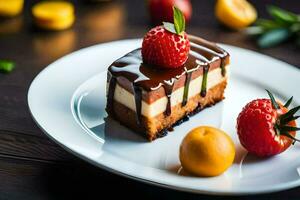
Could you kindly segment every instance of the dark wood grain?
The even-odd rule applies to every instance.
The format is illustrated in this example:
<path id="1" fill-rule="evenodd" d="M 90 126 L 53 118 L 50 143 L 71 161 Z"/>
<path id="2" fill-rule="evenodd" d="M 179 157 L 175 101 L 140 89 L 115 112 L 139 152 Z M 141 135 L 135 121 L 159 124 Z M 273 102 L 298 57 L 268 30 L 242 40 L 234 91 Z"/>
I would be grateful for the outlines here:
<path id="1" fill-rule="evenodd" d="M 30 115 L 27 104 L 27 93 L 30 83 L 37 74 L 49 64 L 59 58 L 73 51 L 99 43 L 128 38 L 140 38 L 151 27 L 144 0 L 113 1 L 109 3 L 87 4 L 79 0 L 75 1 L 77 19 L 75 25 L 70 29 L 59 32 L 47 32 L 36 29 L 32 24 L 30 9 L 31 5 L 39 0 L 27 0 L 23 14 L 13 19 L 0 19 L 0 58 L 13 59 L 17 64 L 16 69 L 10 74 L 0 74 L 0 199 L 68 199 L 81 196 L 103 198 L 105 194 L 112 198 L 122 195 L 122 198 L 163 199 L 230 199 L 227 197 L 219 197 L 191 194 L 152 186 L 112 174 L 90 165 L 71 155 L 46 137 L 33 121 Z M 201 36 L 213 41 L 229 44 L 253 50 L 282 60 L 295 66 L 300 67 L 299 49 L 290 42 L 284 44 L 274 48 L 260 50 L 251 39 L 239 32 L 231 31 L 219 25 L 213 14 L 215 0 L 193 0 L 193 17 L 187 28 L 189 33 Z M 270 4 L 275 4 L 284 8 L 300 13 L 300 3 L 296 0 L 251 0 L 258 10 L 260 16 L 266 17 L 265 5 Z M 300 199 L 300 187 L 287 191 L 265 195 L 233 197 L 231 199 Z"/>
<path id="2" fill-rule="evenodd" d="M 9 131 L 1 130 L 0 139 L 0 147 L 1 151 L 0 153 L 0 157 L 9 157 L 22 160 L 33 160 L 43 162 L 66 162 L 73 158 L 65 151 L 60 148 L 57 148 L 56 144 L 48 139 L 40 137 L 33 135 L 29 135 L 24 133 Z"/>

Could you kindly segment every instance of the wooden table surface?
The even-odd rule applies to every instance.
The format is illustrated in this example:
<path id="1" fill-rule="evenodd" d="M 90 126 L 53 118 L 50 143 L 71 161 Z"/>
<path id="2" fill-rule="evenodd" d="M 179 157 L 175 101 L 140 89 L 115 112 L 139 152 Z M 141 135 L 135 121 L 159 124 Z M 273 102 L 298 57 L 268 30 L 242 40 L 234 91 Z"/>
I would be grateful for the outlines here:
<path id="1" fill-rule="evenodd" d="M 161 188 L 118 176 L 95 167 L 71 155 L 46 137 L 33 121 L 30 115 L 27 104 L 27 92 L 30 84 L 34 77 L 49 64 L 59 58 L 73 51 L 96 44 L 120 39 L 141 37 L 150 27 L 148 15 L 144 1 L 138 0 L 114 1 L 110 3 L 92 4 L 84 4 L 78 0 L 74 2 L 77 7 L 77 21 L 73 28 L 60 32 L 45 32 L 35 29 L 31 22 L 30 7 L 35 1 L 26 1 L 25 10 L 22 15 L 12 19 L 0 21 L 0 57 L 14 60 L 17 64 L 16 70 L 9 74 L 0 74 L 0 199 L 65 199 L 82 195 L 101 198 L 105 195 L 116 197 L 121 194 L 126 198 L 139 197 L 143 199 L 165 198 L 180 199 L 227 199 L 227 197 L 217 197 L 192 194 Z M 256 47 L 254 42 L 241 33 L 230 31 L 219 25 L 213 16 L 213 8 L 215 1 L 209 0 L 192 0 L 194 13 L 192 20 L 187 29 L 189 33 L 195 34 L 217 42 L 221 42 L 257 51 L 285 61 L 300 68 L 299 48 L 290 43 L 266 50 L 260 50 Z M 260 16 L 266 16 L 265 5 L 274 3 L 287 9 L 300 13 L 300 3 L 296 0 L 280 0 L 276 1 L 266 0 L 252 0 L 253 4 L 257 7 Z M 263 199 L 300 198 L 300 187 L 294 189 L 277 193 L 255 196 L 256 199 Z M 251 199 L 252 197 L 242 196 L 235 199 Z"/>

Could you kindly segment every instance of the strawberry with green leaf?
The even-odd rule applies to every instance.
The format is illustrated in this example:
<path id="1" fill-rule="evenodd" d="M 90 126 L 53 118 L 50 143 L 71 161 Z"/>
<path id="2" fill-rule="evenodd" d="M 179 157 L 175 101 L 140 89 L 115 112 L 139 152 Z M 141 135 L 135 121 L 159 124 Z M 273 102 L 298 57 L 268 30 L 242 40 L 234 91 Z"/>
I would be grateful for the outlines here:
<path id="1" fill-rule="evenodd" d="M 295 116 L 296 112 L 300 109 L 300 105 L 291 109 L 288 109 L 292 101 L 293 97 L 290 98 L 284 105 L 278 101 L 276 101 L 273 95 L 268 91 L 270 99 L 257 99 L 252 101 L 245 106 L 242 111 L 239 115 L 237 119 L 237 132 L 241 143 L 244 148 L 248 150 L 248 152 L 256 155 L 261 157 L 272 156 L 281 153 L 287 149 L 290 145 L 299 140 L 295 138 L 296 133 L 300 128 L 296 127 L 296 120 L 300 116 Z"/>
<path id="2" fill-rule="evenodd" d="M 143 40 L 142 47 L 142 54 L 143 62 L 148 64 L 152 64 L 164 68 L 177 68 L 183 65 L 187 60 L 190 48 L 190 43 L 186 33 L 185 32 L 185 20 L 183 15 L 181 11 L 177 8 L 173 6 L 174 20 L 174 24 L 169 22 L 163 22 L 163 26 L 158 26 L 150 30 L 145 36 Z"/>

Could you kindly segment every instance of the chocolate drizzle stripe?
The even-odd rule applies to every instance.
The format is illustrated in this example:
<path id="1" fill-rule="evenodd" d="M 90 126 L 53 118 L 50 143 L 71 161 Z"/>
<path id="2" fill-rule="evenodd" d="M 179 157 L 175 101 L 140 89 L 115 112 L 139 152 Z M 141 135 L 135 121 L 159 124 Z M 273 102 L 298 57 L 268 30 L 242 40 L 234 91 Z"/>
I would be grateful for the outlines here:
<path id="1" fill-rule="evenodd" d="M 142 116 L 141 112 L 142 106 L 142 92 L 141 88 L 136 86 L 133 83 L 132 85 L 134 93 L 135 102 L 136 112 L 136 121 L 138 125 L 141 125 L 141 118 Z"/>
<path id="2" fill-rule="evenodd" d="M 167 116 L 170 116 L 171 114 L 171 96 L 169 95 L 167 95 L 167 104 L 166 109 L 164 114 Z"/>
<path id="3" fill-rule="evenodd" d="M 116 85 L 116 78 L 112 76 L 111 77 L 109 81 L 109 85 L 107 99 L 107 111 L 108 113 L 113 115 L 114 113 L 113 105 L 113 101 Z"/>
<path id="4" fill-rule="evenodd" d="M 184 88 L 184 92 L 183 97 L 182 106 L 185 106 L 187 102 L 188 98 L 189 86 L 191 81 L 192 73 L 193 72 L 188 72 L 186 78 Z"/>
<path id="5" fill-rule="evenodd" d="M 205 97 L 207 92 L 207 79 L 209 68 L 209 66 L 203 66 L 203 75 L 201 89 L 200 95 L 203 97 Z"/>
<path id="6" fill-rule="evenodd" d="M 171 105 L 172 107 L 171 102 L 171 95 L 173 91 L 173 85 L 169 85 L 171 86 L 164 85 L 165 93 L 166 91 L 167 100 L 167 104 L 166 109 L 164 114 L 167 116 L 171 115 Z"/>
<path id="7" fill-rule="evenodd" d="M 225 59 L 221 59 L 221 73 L 223 77 L 226 76 L 226 71 L 225 67 L 226 63 L 225 64 Z"/>

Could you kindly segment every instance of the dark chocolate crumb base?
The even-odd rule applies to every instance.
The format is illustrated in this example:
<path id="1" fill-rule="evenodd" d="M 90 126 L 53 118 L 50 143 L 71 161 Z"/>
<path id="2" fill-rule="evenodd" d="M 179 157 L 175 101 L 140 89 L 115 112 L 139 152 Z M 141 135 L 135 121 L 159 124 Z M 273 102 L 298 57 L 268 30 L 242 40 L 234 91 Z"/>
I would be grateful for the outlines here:
<path id="1" fill-rule="evenodd" d="M 169 127 L 163 129 L 157 133 L 155 138 L 152 139 L 152 141 L 156 139 L 161 138 L 168 135 L 168 132 L 170 132 L 174 130 L 174 127 L 178 126 L 183 123 L 190 120 L 188 119 L 193 116 L 206 108 L 213 106 L 218 103 L 222 101 L 223 99 L 218 100 L 220 101 L 216 101 L 203 107 L 200 104 L 192 111 L 177 121 Z"/>

